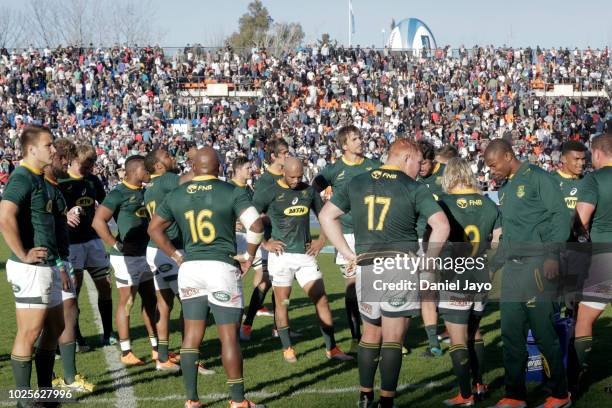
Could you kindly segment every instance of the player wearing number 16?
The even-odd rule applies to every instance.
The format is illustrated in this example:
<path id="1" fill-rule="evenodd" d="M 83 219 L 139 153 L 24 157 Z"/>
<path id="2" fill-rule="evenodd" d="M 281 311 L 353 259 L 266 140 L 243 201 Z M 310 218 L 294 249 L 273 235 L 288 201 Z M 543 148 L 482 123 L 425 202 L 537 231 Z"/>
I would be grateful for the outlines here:
<path id="1" fill-rule="evenodd" d="M 215 152 L 211 147 L 197 150 L 193 158 L 194 178 L 167 194 L 163 202 L 157 205 L 148 230 L 149 235 L 161 250 L 179 265 L 178 280 L 179 295 L 182 300 L 185 332 L 181 350 L 181 368 L 187 396 L 185 407 L 200 407 L 197 385 L 199 346 L 205 332 L 206 317 L 210 308 L 214 316 L 222 346 L 222 362 L 227 374 L 231 397 L 230 408 L 261 407 L 244 398 L 244 387 L 241 352 L 238 340 L 238 331 L 243 308 L 243 295 L 240 266 L 244 271 L 248 270 L 263 236 L 263 226 L 258 213 L 252 205 L 245 191 L 218 179 L 219 163 Z M 238 219 L 246 228 L 247 253 L 236 256 L 235 226 Z M 176 247 L 168 235 L 168 229 L 173 223 L 177 224 L 184 247 L 184 256 Z"/>

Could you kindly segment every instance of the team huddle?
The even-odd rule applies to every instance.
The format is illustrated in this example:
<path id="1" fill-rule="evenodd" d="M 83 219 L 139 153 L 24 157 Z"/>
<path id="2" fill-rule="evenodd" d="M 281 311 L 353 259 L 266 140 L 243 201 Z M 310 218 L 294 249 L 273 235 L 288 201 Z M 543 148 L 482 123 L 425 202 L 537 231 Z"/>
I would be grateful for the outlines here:
<path id="1" fill-rule="evenodd" d="M 359 407 L 394 407 L 409 320 L 421 315 L 429 344 L 423 356 L 434 359 L 443 355 L 440 338 L 449 337 L 451 345 L 448 351 L 459 387 L 458 396 L 441 402 L 447 406 L 470 407 L 487 395 L 488 387 L 484 381 L 485 345 L 479 327 L 488 300 L 486 291 L 452 289 L 457 287 L 484 288 L 501 272 L 500 302 L 505 394 L 494 408 L 526 408 L 527 333 L 530 329 L 547 363 L 550 392 L 541 407 L 566 408 L 579 393 L 592 342 L 593 323 L 602 314 L 612 295 L 600 289 L 612 266 L 612 190 L 612 170 L 612 133 L 594 137 L 590 144 L 593 172 L 583 175 L 588 150 L 581 142 L 567 142 L 562 146 L 561 169 L 553 174 L 517 159 L 510 143 L 500 138 L 490 141 L 484 153 L 485 163 L 500 182 L 499 206 L 482 193 L 468 163 L 450 145 L 437 150 L 428 142 L 401 138 L 390 145 L 384 164 L 364 157 L 362 132 L 355 126 L 341 127 L 336 134 L 343 157 L 324 168 L 311 185 L 305 183 L 302 160 L 289 156 L 289 146 L 282 138 L 269 141 L 266 149 L 268 168 L 251 188 L 251 164 L 245 156 L 234 159 L 232 180 L 220 180 L 218 152 L 209 147 L 189 150 L 190 172 L 179 175 L 173 158 L 162 148 L 126 159 L 124 180 L 107 194 L 92 170 L 97 159 L 94 147 L 54 138 L 49 129 L 32 125 L 21 132 L 23 160 L 11 175 L 0 204 L 0 229 L 12 253 L 5 267 L 15 296 L 17 332 L 10 357 L 17 389 L 29 389 L 33 359 L 40 387 L 55 387 L 90 393 L 95 387 L 76 371 L 76 350 L 87 348 L 78 326 L 78 299 L 86 269 L 95 285 L 102 324 L 101 343 L 106 346 L 119 345 L 121 362 L 128 367 L 145 363 L 131 350 L 130 317 L 136 294 L 142 298 L 142 315 L 157 370 L 182 372 L 186 395 L 185 407 L 199 407 L 198 375 L 215 374 L 198 361 L 209 313 L 215 318 L 232 408 L 264 406 L 246 399 L 240 341 L 250 341 L 254 317 L 265 313 L 274 315 L 274 336 L 280 338 L 279 352 L 287 363 L 297 363 L 300 357 L 293 343 L 299 332 L 290 329 L 289 306 L 294 279 L 313 303 L 325 348 L 323 357 L 342 362 L 357 359 L 359 371 Z M 345 310 L 352 341 L 346 353 L 336 345 L 334 325 L 322 273 L 316 258 L 329 240 L 336 250 L 336 260 L 345 282 Z M 555 327 L 555 318 L 562 310 L 576 322 L 567 364 Z M 175 302 L 181 302 L 181 354 L 169 353 L 169 318 Z M 486 267 L 464 266 L 460 271 L 426 261 L 442 258 L 480 258 Z M 425 283 L 425 289 L 407 290 L 392 284 L 373 291 L 372 282 L 381 264 L 388 265 L 381 276 L 387 283 Z M 111 265 L 119 296 L 115 316 L 118 337 L 112 332 Z M 253 292 L 245 311 L 242 276 L 253 267 Z M 390 260 L 402 258 L 426 260 L 412 272 Z M 63 378 L 54 378 L 53 367 L 57 351 L 62 356 Z M 319 238 L 310 237 L 311 214 L 318 218 L 321 228 Z M 271 287 L 273 314 L 261 309 Z M 380 373 L 380 391 L 376 401 L 374 383 L 377 369 Z M 437 331 L 439 317 L 446 323 L 444 335 Z M 432 290 L 441 281 L 446 289 Z"/>

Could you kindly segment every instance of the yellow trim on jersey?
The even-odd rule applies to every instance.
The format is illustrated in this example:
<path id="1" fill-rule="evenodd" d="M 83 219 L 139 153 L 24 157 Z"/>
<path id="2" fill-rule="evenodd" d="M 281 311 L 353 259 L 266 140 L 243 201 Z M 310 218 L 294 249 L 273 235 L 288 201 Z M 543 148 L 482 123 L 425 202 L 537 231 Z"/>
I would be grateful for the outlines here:
<path id="1" fill-rule="evenodd" d="M 557 171 L 558 175 L 565 179 L 577 179 L 578 177 L 564 172 L 560 170 Z"/>
<path id="2" fill-rule="evenodd" d="M 612 163 L 609 163 L 603 166 L 604 167 L 612 167 Z"/>
<path id="3" fill-rule="evenodd" d="M 473 188 L 466 188 L 464 189 L 455 189 L 448 193 L 449 194 L 457 195 L 460 194 L 479 194 L 479 191 Z"/>
<path id="4" fill-rule="evenodd" d="M 277 173 L 270 168 L 272 167 L 268 167 L 267 171 L 273 175 L 275 176 L 279 176 L 283 174 L 281 173 Z"/>
<path id="5" fill-rule="evenodd" d="M 45 177 L 45 180 L 54 186 L 58 186 L 59 184 L 55 181 L 47 177 Z"/>
<path id="6" fill-rule="evenodd" d="M 389 165 L 384 165 L 379 168 L 382 170 L 394 170 L 401 171 L 400 167 L 399 166 Z"/>
<path id="7" fill-rule="evenodd" d="M 156 178 L 160 176 L 159 174 L 152 174 L 154 175 L 150 175 L 150 179 L 152 179 Z"/>
<path id="8" fill-rule="evenodd" d="M 128 188 L 132 190 L 138 190 L 143 188 L 129 183 L 124 180 L 121 182 Z"/>
<path id="9" fill-rule="evenodd" d="M 365 159 L 362 157 L 359 161 L 355 162 L 352 162 L 348 160 L 343 156 L 342 155 L 341 159 L 345 165 L 352 166 L 361 165 L 364 161 Z"/>
<path id="10" fill-rule="evenodd" d="M 84 177 L 76 175 L 70 171 L 68 171 L 68 175 L 73 179 L 78 180 L 82 179 Z"/>
<path id="11" fill-rule="evenodd" d="M 437 173 L 439 170 L 441 166 L 441 163 L 437 162 L 436 161 L 436 166 L 435 164 L 434 168 L 432 172 L 432 175 Z"/>
<path id="12" fill-rule="evenodd" d="M 22 161 L 21 165 L 31 172 L 37 175 L 42 175 L 43 173 L 42 169 L 38 169 L 38 170 L 32 167 L 23 161 Z"/>
<path id="13" fill-rule="evenodd" d="M 231 182 L 237 186 L 240 187 L 244 187 L 247 185 L 242 183 L 241 183 L 233 179 L 231 179 Z"/>
<path id="14" fill-rule="evenodd" d="M 277 182 L 277 184 L 283 188 L 288 189 L 290 188 L 286 183 L 284 180 L 285 179 L 279 179 Z"/>
<path id="15" fill-rule="evenodd" d="M 205 181 L 210 180 L 217 179 L 217 177 L 213 175 L 199 175 L 201 176 L 196 176 L 192 178 L 192 181 Z"/>

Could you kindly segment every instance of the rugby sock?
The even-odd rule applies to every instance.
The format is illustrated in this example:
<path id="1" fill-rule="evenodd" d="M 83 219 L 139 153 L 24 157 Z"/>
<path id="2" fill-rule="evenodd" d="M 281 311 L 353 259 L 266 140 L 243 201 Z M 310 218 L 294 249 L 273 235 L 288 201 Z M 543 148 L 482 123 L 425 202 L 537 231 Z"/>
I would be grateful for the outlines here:
<path id="1" fill-rule="evenodd" d="M 53 368 L 55 360 L 55 349 L 51 350 L 37 349 L 35 357 L 35 364 L 37 373 L 38 385 L 39 388 L 44 387 L 49 389 L 52 385 Z"/>
<path id="2" fill-rule="evenodd" d="M 481 339 L 472 341 L 468 341 L 468 347 L 471 369 L 472 378 L 473 384 L 483 384 L 484 360 L 485 354 L 485 350 L 484 341 Z"/>
<path id="3" fill-rule="evenodd" d="M 260 309 L 262 304 L 265 297 L 265 292 L 260 291 L 259 287 L 255 287 L 252 294 L 247 312 L 243 324 L 251 326 L 258 310 Z"/>
<path id="4" fill-rule="evenodd" d="M 17 389 L 30 389 L 30 382 L 32 367 L 32 356 L 18 356 L 11 354 L 11 362 L 13 374 L 15 381 L 15 385 Z"/>
<path id="5" fill-rule="evenodd" d="M 402 362 L 402 343 L 384 342 L 381 347 L 380 354 L 380 363 L 379 361 L 381 380 L 381 390 L 388 391 L 395 391 L 396 389 Z"/>
<path id="6" fill-rule="evenodd" d="M 180 351 L 181 358 L 180 362 L 184 385 L 186 392 L 186 396 L 187 400 L 198 401 L 197 385 L 198 367 L 199 349 L 190 349 L 182 348 Z"/>
<path id="7" fill-rule="evenodd" d="M 360 386 L 364 388 L 372 388 L 373 390 L 375 376 L 379 360 L 381 349 L 380 344 L 362 342 L 359 343 L 358 356 L 358 363 Z M 373 396 L 368 398 L 373 401 Z"/>
<path id="8" fill-rule="evenodd" d="M 440 344 L 437 337 L 437 325 L 429 325 L 424 327 L 425 330 L 428 338 L 429 347 L 431 348 L 435 347 L 436 348 L 440 348 Z"/>
<path id="9" fill-rule="evenodd" d="M 292 345 L 290 335 L 290 331 L 288 326 L 285 327 L 279 328 L 278 329 L 278 334 L 282 344 L 283 349 L 287 349 L 291 347 Z"/>
<path id="10" fill-rule="evenodd" d="M 113 312 L 112 299 L 98 299 L 98 307 L 100 314 L 102 322 L 104 339 L 108 339 L 112 334 L 112 330 Z"/>
<path id="11" fill-rule="evenodd" d="M 163 363 L 167 361 L 168 359 L 168 344 L 169 344 L 168 340 L 159 340 L 158 343 L 158 361 Z"/>
<path id="12" fill-rule="evenodd" d="M 150 343 L 152 348 L 154 351 L 158 351 L 158 342 L 156 336 L 149 336 Z"/>
<path id="13" fill-rule="evenodd" d="M 74 382 L 76 373 L 75 355 L 76 349 L 76 342 L 73 341 L 68 343 L 62 344 L 59 345 L 63 369 L 64 380 L 66 384 L 71 384 Z"/>
<path id="14" fill-rule="evenodd" d="M 122 352 L 122 356 L 125 356 L 131 352 L 131 344 L 130 339 L 121 340 L 121 338 L 119 342 L 120 344 L 120 348 Z"/>
<path id="15" fill-rule="evenodd" d="M 350 297 L 345 294 L 345 306 L 349 328 L 351 333 L 351 338 L 359 340 L 361 337 L 361 332 L 360 327 L 361 321 L 357 298 Z"/>
<path id="16" fill-rule="evenodd" d="M 469 398 L 472 394 L 471 390 L 470 367 L 468 348 L 463 344 L 458 344 L 450 347 L 449 352 L 452 362 L 453 370 L 458 380 L 461 394 L 465 398 Z"/>
<path id="17" fill-rule="evenodd" d="M 276 302 L 275 301 L 275 296 L 273 292 L 271 297 L 272 307 L 273 313 L 275 313 Z M 274 317 L 273 322 L 273 328 L 276 329 L 277 329 L 277 327 L 276 322 Z"/>
<path id="18" fill-rule="evenodd" d="M 229 386 L 230 397 L 231 401 L 236 402 L 241 402 L 245 400 L 244 393 L 244 381 L 242 377 L 238 379 L 228 379 L 227 382 Z"/>
<path id="19" fill-rule="evenodd" d="M 327 351 L 331 350 L 336 347 L 336 343 L 335 339 L 334 328 L 333 326 L 325 326 L 321 325 L 320 328 L 325 344 L 326 348 Z"/>
<path id="20" fill-rule="evenodd" d="M 574 345 L 576 352 L 577 359 L 579 371 L 581 372 L 587 369 L 588 365 L 588 357 L 590 352 L 592 348 L 592 336 L 583 336 L 575 338 Z"/>
<path id="21" fill-rule="evenodd" d="M 394 397 L 387 397 L 381 396 L 380 399 L 379 404 L 379 408 L 394 408 Z"/>
<path id="22" fill-rule="evenodd" d="M 373 401 L 374 397 L 374 393 L 373 391 L 369 391 L 367 392 L 361 391 L 360 394 L 359 401 L 369 401 L 369 402 Z"/>

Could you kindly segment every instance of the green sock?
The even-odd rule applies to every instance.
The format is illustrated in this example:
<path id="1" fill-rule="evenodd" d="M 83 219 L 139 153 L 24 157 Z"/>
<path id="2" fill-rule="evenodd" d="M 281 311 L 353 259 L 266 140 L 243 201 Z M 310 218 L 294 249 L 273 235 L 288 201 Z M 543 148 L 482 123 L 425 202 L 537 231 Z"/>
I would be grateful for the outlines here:
<path id="1" fill-rule="evenodd" d="M 229 384 L 230 397 L 231 401 L 240 403 L 245 400 L 244 393 L 244 381 L 242 377 L 238 379 L 228 379 L 227 383 Z"/>
<path id="2" fill-rule="evenodd" d="M 585 371 L 588 367 L 588 357 L 592 348 L 592 336 L 583 336 L 579 337 L 576 337 L 574 343 L 575 348 L 578 362 L 578 366 L 580 371 Z"/>
<path id="3" fill-rule="evenodd" d="M 468 342 L 468 348 L 471 368 L 472 380 L 474 385 L 479 384 L 483 384 L 484 360 L 485 354 L 485 350 L 484 341 L 481 339 L 477 340 L 471 341 Z"/>
<path id="4" fill-rule="evenodd" d="M 35 364 L 37 373 L 38 385 L 38 389 L 43 387 L 48 388 L 52 387 L 53 368 L 55 360 L 55 350 L 51 350 L 37 349 L 35 357 Z"/>
<path id="5" fill-rule="evenodd" d="M 382 344 L 380 352 L 380 363 L 379 361 L 381 377 L 381 390 L 394 392 L 396 390 L 402 362 L 402 347 L 401 343 L 392 343 L 386 342 Z"/>
<path id="6" fill-rule="evenodd" d="M 450 347 L 449 352 L 452 362 L 453 370 L 458 380 L 461 394 L 463 398 L 468 398 L 472 395 L 471 389 L 470 368 L 469 353 L 465 344 L 458 344 Z"/>
<path id="7" fill-rule="evenodd" d="M 62 362 L 64 380 L 66 384 L 71 384 L 75 381 L 76 369 L 75 357 L 76 347 L 76 341 L 71 342 L 59 345 Z"/>
<path id="8" fill-rule="evenodd" d="M 336 347 L 336 344 L 334 332 L 334 327 L 332 326 L 326 327 L 322 325 L 320 327 L 321 332 L 323 336 L 326 348 L 327 351 L 331 350 Z"/>
<path id="9" fill-rule="evenodd" d="M 373 388 L 376 371 L 378 366 L 381 349 L 381 344 L 367 343 L 362 341 L 359 343 L 358 356 L 358 363 L 360 386 L 364 388 Z"/>
<path id="10" fill-rule="evenodd" d="M 16 389 L 30 389 L 30 382 L 32 367 L 32 356 L 16 356 L 11 354 L 11 362 Z"/>
<path id="11" fill-rule="evenodd" d="M 167 362 L 168 358 L 168 340 L 160 340 L 162 339 L 158 340 L 158 361 L 162 363 L 163 363 Z"/>
<path id="12" fill-rule="evenodd" d="M 436 348 L 440 348 L 440 345 L 437 336 L 437 325 L 430 325 L 423 328 L 425 329 L 427 336 L 430 349 L 431 348 L 435 347 Z"/>
<path id="13" fill-rule="evenodd" d="M 180 362 L 184 385 L 186 390 L 186 399 L 194 401 L 198 401 L 199 399 L 197 391 L 197 383 L 198 369 L 197 365 L 199 356 L 199 349 L 188 349 L 182 348 L 180 352 L 181 356 Z"/>
<path id="14" fill-rule="evenodd" d="M 283 349 L 287 349 L 291 347 L 292 345 L 290 335 L 289 327 L 287 326 L 288 327 L 278 328 L 278 334 L 282 344 Z"/>

